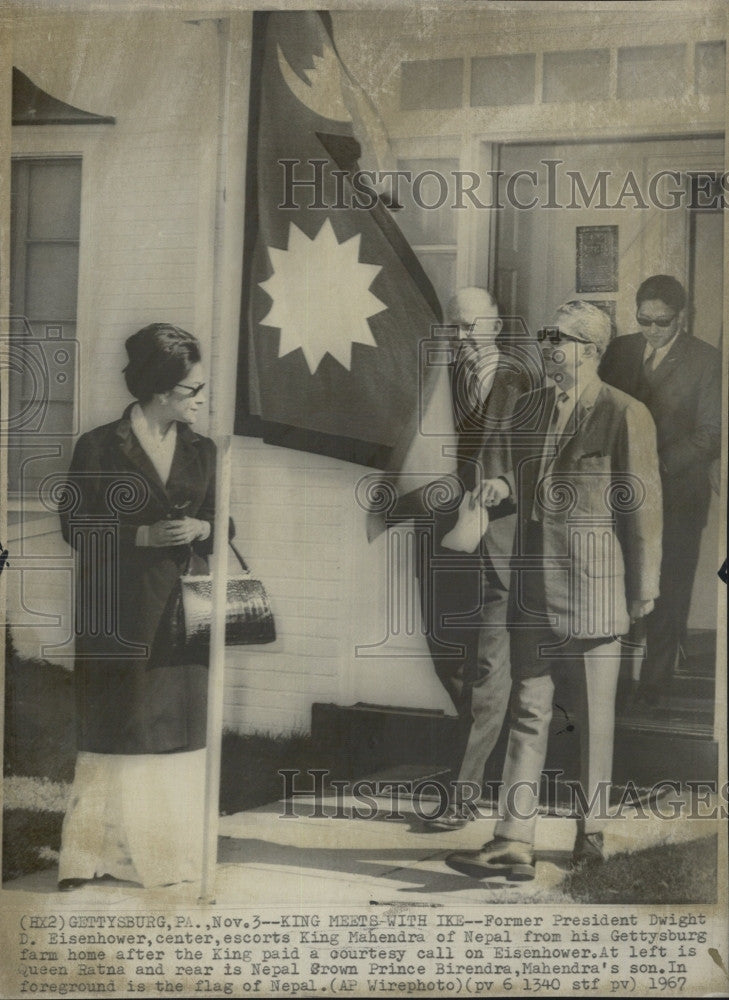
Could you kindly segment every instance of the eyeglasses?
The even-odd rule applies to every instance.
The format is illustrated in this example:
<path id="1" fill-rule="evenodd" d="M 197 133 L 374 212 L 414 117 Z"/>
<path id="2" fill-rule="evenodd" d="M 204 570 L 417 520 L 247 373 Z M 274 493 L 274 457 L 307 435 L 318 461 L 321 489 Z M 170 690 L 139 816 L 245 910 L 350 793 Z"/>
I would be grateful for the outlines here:
<path id="1" fill-rule="evenodd" d="M 637 321 L 641 327 L 647 328 L 653 325 L 661 329 L 668 328 L 674 321 L 677 315 L 675 314 L 668 318 L 650 318 L 643 316 L 636 316 Z"/>
<path id="2" fill-rule="evenodd" d="M 548 339 L 553 344 L 558 344 L 560 341 L 565 340 L 586 344 L 593 342 L 563 332 L 557 327 L 546 327 L 537 330 L 537 339 L 540 343 Z"/>
<path id="3" fill-rule="evenodd" d="M 177 383 L 175 387 L 178 387 L 190 390 L 188 394 L 185 398 L 192 398 L 197 396 L 204 388 L 206 384 L 206 383 L 199 383 L 197 386 L 192 386 L 181 383 Z"/>

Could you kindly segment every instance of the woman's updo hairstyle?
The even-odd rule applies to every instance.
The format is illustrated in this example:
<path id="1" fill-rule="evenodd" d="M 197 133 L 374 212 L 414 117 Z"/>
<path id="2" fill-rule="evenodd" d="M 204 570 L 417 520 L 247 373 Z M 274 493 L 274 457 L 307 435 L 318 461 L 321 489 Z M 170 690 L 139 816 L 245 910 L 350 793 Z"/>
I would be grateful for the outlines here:
<path id="1" fill-rule="evenodd" d="M 155 394 L 167 392 L 184 380 L 192 367 L 201 360 L 200 346 L 196 337 L 181 329 L 166 323 L 154 323 L 141 329 L 127 339 L 125 344 L 129 362 L 123 371 L 129 392 L 141 402 L 148 402 Z"/>

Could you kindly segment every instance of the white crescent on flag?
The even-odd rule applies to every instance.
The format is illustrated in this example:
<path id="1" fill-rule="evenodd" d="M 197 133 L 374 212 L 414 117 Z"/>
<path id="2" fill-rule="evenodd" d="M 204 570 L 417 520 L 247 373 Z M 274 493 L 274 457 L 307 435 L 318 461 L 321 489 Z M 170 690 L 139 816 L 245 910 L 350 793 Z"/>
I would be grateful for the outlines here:
<path id="1" fill-rule="evenodd" d="M 359 159 L 362 168 L 376 173 L 394 170 L 397 166 L 383 125 L 372 103 L 359 85 L 344 68 L 334 49 L 323 40 L 322 55 L 313 54 L 314 69 L 304 69 L 309 83 L 305 83 L 289 64 L 279 44 L 276 45 L 279 70 L 288 88 L 298 101 L 322 118 L 353 124 L 361 151 Z M 393 178 L 388 176 L 382 177 L 376 176 L 372 186 L 393 207 L 396 203 L 392 194 Z"/>
<path id="2" fill-rule="evenodd" d="M 283 54 L 281 46 L 277 44 L 278 65 L 284 80 L 292 93 L 300 102 L 320 117 L 336 121 L 351 122 L 352 118 L 345 104 L 342 88 L 341 69 L 339 59 L 331 47 L 324 43 L 322 56 L 313 54 L 314 68 L 303 70 L 310 83 L 305 83 L 291 67 Z"/>

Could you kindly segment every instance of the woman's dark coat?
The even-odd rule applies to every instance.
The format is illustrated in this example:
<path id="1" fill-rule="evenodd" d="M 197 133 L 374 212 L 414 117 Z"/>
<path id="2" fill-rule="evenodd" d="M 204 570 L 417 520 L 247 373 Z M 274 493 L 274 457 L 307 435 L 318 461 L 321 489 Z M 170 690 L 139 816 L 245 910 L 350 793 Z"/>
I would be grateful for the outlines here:
<path id="1" fill-rule="evenodd" d="M 207 670 L 204 664 L 183 664 L 171 645 L 169 613 L 190 554 L 190 546 L 138 547 L 135 542 L 138 527 L 183 514 L 209 522 L 214 527 L 215 501 L 215 446 L 210 439 L 197 434 L 184 424 L 178 424 L 176 447 L 167 485 L 163 484 L 133 432 L 129 418 L 130 406 L 120 420 L 85 433 L 76 443 L 68 479 L 68 485 L 59 507 L 63 536 L 76 550 L 75 601 L 76 662 L 75 673 L 79 750 L 111 754 L 145 754 L 194 750 L 205 746 Z M 207 540 L 194 543 L 196 553 L 204 558 L 212 549 L 213 531 Z"/>

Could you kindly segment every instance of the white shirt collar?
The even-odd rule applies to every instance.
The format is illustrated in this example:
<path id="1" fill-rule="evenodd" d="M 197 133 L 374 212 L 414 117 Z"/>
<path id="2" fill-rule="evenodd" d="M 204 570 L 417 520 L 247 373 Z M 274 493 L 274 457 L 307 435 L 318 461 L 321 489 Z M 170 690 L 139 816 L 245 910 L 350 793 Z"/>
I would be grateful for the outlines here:
<path id="1" fill-rule="evenodd" d="M 150 428 L 140 405 L 136 403 L 132 408 L 129 416 L 132 429 L 139 443 L 152 463 L 163 484 L 166 484 L 170 473 L 175 451 L 177 434 L 177 426 L 174 421 L 164 436 L 155 435 Z"/>
<path id="2" fill-rule="evenodd" d="M 681 330 L 679 329 L 667 343 L 661 347 L 656 349 L 653 361 L 653 367 L 654 369 L 665 357 L 673 345 Z M 643 356 L 643 362 L 645 363 L 653 350 L 651 344 L 646 340 L 646 345 Z"/>
<path id="3" fill-rule="evenodd" d="M 601 381 L 596 370 L 583 376 L 568 389 L 563 389 L 555 384 L 556 394 L 557 399 L 560 393 L 564 392 L 568 397 L 562 405 L 565 407 L 573 407 L 576 403 L 578 398 L 580 399 L 587 394 L 589 400 L 589 395 L 598 387 Z"/>

